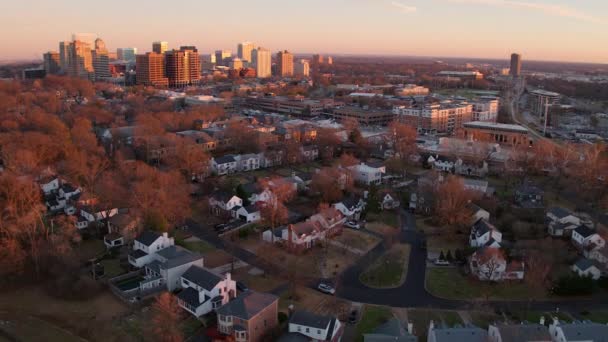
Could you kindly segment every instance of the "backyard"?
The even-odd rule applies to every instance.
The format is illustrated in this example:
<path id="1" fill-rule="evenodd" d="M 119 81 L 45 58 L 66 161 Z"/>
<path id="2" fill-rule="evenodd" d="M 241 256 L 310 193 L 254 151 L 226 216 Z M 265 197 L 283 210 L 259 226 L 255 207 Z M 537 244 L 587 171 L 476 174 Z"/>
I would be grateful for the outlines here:
<path id="1" fill-rule="evenodd" d="M 426 285 L 428 291 L 434 295 L 442 298 L 451 299 L 494 299 L 517 300 L 524 300 L 529 299 L 531 290 L 525 283 L 519 282 L 491 283 L 482 282 L 465 276 L 457 268 L 431 268 L 427 270 Z M 535 295 L 536 300 L 544 297 Z"/>
<path id="2" fill-rule="evenodd" d="M 396 244 L 387 251 L 360 275 L 360 279 L 366 286 L 377 288 L 394 288 L 400 286 L 405 280 L 407 273 L 407 266 L 409 259 L 410 245 L 400 244 Z"/>
<path id="3" fill-rule="evenodd" d="M 390 309 L 386 307 L 366 305 L 363 310 L 361 318 L 356 327 L 356 341 L 363 341 L 363 335 L 368 333 L 372 333 L 376 328 L 384 323 L 393 317 Z"/>

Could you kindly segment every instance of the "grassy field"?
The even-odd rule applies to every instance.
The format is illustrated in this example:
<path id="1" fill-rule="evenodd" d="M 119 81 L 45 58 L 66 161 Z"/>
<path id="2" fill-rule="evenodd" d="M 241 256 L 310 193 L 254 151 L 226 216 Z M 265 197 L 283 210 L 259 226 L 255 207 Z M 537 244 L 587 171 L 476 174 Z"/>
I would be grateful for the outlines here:
<path id="1" fill-rule="evenodd" d="M 407 272 L 407 264 L 409 260 L 410 246 L 408 245 L 396 244 L 364 272 L 360 276 L 361 281 L 368 286 L 379 288 L 392 288 L 400 286 L 405 280 Z"/>
<path id="2" fill-rule="evenodd" d="M 106 259 L 101 261 L 101 263 L 104 267 L 105 277 L 108 278 L 112 278 L 117 276 L 126 272 L 120 265 L 120 261 L 117 259 Z"/>
<path id="3" fill-rule="evenodd" d="M 399 227 L 399 220 L 398 213 L 393 211 L 383 211 L 379 213 L 368 213 L 366 218 L 368 222 L 378 222 L 383 223 L 392 227 Z"/>
<path id="4" fill-rule="evenodd" d="M 84 340 L 58 327 L 43 320 L 28 316 L 20 316 L 0 314 L 0 318 L 3 322 L 0 328 L 1 331 L 19 341 L 44 342 L 48 341 L 53 342 L 59 342 L 84 341 Z M 0 336 L 0 341 L 5 341 L 1 335 Z M 7 339 L 6 341 L 11 341 Z"/>
<path id="5" fill-rule="evenodd" d="M 181 241 L 180 244 L 183 247 L 191 251 L 201 253 L 199 254 L 204 254 L 211 251 L 215 249 L 215 248 L 206 242 L 201 240 L 197 241 Z"/>
<path id="6" fill-rule="evenodd" d="M 530 295 L 530 291 L 524 283 L 513 282 L 498 284 L 494 284 L 477 281 L 466 277 L 460 273 L 457 269 L 451 268 L 432 268 L 427 271 L 426 285 L 429 292 L 439 297 L 451 299 L 492 299 L 523 300 L 528 299 Z"/>
<path id="7" fill-rule="evenodd" d="M 369 333 L 373 332 L 375 328 L 376 328 L 387 321 L 392 318 L 392 314 L 389 308 L 376 306 L 366 306 L 364 309 L 360 320 L 356 327 L 356 341 L 363 341 L 363 335 Z"/>
<path id="8" fill-rule="evenodd" d="M 490 312 L 472 311 L 474 312 L 470 312 L 470 315 L 472 319 L 473 324 L 474 324 L 483 329 L 487 329 L 489 325 L 495 322 L 501 321 L 501 317 L 500 317 L 494 313 Z"/>
<path id="9" fill-rule="evenodd" d="M 432 319 L 435 322 L 441 322 L 442 320 L 441 312 L 436 310 L 420 309 L 412 309 L 408 311 L 408 316 L 409 322 L 413 324 L 414 328 L 414 334 L 422 341 L 426 339 L 429 323 Z"/>

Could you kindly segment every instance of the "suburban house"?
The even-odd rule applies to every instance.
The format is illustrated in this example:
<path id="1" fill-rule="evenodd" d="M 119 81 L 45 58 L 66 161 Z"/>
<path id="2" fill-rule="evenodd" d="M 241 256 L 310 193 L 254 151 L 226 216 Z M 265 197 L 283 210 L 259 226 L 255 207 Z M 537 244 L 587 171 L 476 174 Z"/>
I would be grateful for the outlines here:
<path id="1" fill-rule="evenodd" d="M 386 342 L 390 341 L 401 342 L 417 342 L 418 338 L 412 334 L 413 330 L 413 324 L 409 323 L 406 330 L 398 319 L 393 318 L 388 321 L 375 329 L 372 333 L 364 334 L 363 339 L 364 342 Z"/>
<path id="2" fill-rule="evenodd" d="M 442 159 L 438 156 L 429 156 L 427 160 L 427 163 L 432 166 L 433 169 L 444 172 L 451 173 L 454 171 L 454 167 L 455 163 L 452 161 L 448 159 Z"/>
<path id="3" fill-rule="evenodd" d="M 604 324 L 587 322 L 581 322 L 577 321 L 570 323 L 562 323 L 555 317 L 553 322 L 549 327 L 549 332 L 553 338 L 553 342 L 592 342 L 606 341 L 606 337 L 608 336 L 608 325 Z"/>
<path id="4" fill-rule="evenodd" d="M 482 195 L 492 195 L 494 191 L 494 189 L 490 187 L 489 188 L 489 183 L 488 181 L 479 179 L 463 178 L 463 185 L 465 189 L 476 192 Z"/>
<path id="5" fill-rule="evenodd" d="M 548 227 L 548 231 L 551 236 L 571 236 L 573 230 L 580 226 L 581 222 L 580 218 L 574 215 L 568 210 L 564 208 L 558 207 L 552 207 L 547 210 L 546 216 L 546 220 Z"/>
<path id="6" fill-rule="evenodd" d="M 310 162 L 315 160 L 318 159 L 319 153 L 319 151 L 318 146 L 314 145 L 305 145 L 303 146 L 302 146 L 300 151 L 302 158 L 302 160 L 306 162 Z"/>
<path id="7" fill-rule="evenodd" d="M 489 221 L 490 219 L 490 213 L 482 208 L 471 202 L 467 205 L 467 208 L 470 212 L 472 217 L 471 222 L 474 223 L 482 219 Z"/>
<path id="8" fill-rule="evenodd" d="M 380 203 L 380 208 L 383 210 L 391 210 L 399 207 L 400 205 L 400 201 L 399 201 L 397 196 L 392 191 L 388 190 L 382 190 L 378 192 L 378 199 Z"/>
<path id="9" fill-rule="evenodd" d="M 152 231 L 147 230 L 134 239 L 133 248 L 129 256 L 129 263 L 135 267 L 140 268 L 154 260 L 153 254 L 163 249 L 174 245 L 174 239 L 169 237 L 167 232 L 162 234 L 162 235 Z"/>
<path id="10" fill-rule="evenodd" d="M 262 154 L 243 154 L 245 155 L 234 156 L 237 161 L 237 170 L 240 172 L 244 172 L 256 170 L 261 169 L 263 160 L 264 159 Z"/>
<path id="11" fill-rule="evenodd" d="M 263 341 L 264 334 L 278 325 L 278 302 L 279 298 L 273 295 L 259 292 L 247 291 L 236 298 L 217 309 L 216 308 L 218 329 L 221 334 L 232 336 L 236 342 L 258 342 Z"/>
<path id="12" fill-rule="evenodd" d="M 463 159 L 458 158 L 454 164 L 454 172 L 459 175 L 467 176 L 480 177 L 485 177 L 489 171 L 488 167 L 488 163 L 485 161 L 476 162 L 472 161 L 468 162 L 463 161 Z"/>
<path id="13" fill-rule="evenodd" d="M 471 273 L 477 278 L 482 281 L 520 280 L 524 278 L 524 263 L 520 261 L 512 261 L 508 263 L 503 251 L 498 248 L 482 247 L 475 252 L 470 258 L 469 262 Z"/>
<path id="14" fill-rule="evenodd" d="M 247 223 L 252 223 L 257 222 L 261 220 L 261 213 L 259 208 L 255 205 L 251 205 L 244 207 L 238 206 L 233 208 L 234 216 L 235 217 Z"/>
<path id="15" fill-rule="evenodd" d="M 271 193 L 269 189 L 263 187 L 257 182 L 249 182 L 251 183 L 242 184 L 241 187 L 244 192 L 249 195 L 248 200 L 251 204 L 258 202 L 265 202 L 269 200 Z"/>
<path id="16" fill-rule="evenodd" d="M 544 208 L 544 191 L 541 189 L 533 185 L 526 182 L 522 185 L 516 188 L 515 193 L 515 203 L 519 206 L 526 209 L 537 209 Z"/>
<path id="17" fill-rule="evenodd" d="M 551 342 L 553 341 L 548 329 L 544 324 L 534 324 L 526 323 L 524 324 L 491 324 L 488 329 L 489 338 L 489 342 Z"/>
<path id="18" fill-rule="evenodd" d="M 572 270 L 579 276 L 584 277 L 590 277 L 595 280 L 598 280 L 602 275 L 602 268 L 596 261 L 585 258 L 581 258 L 572 266 Z"/>
<path id="19" fill-rule="evenodd" d="M 471 229 L 470 240 L 470 247 L 484 247 L 499 248 L 502 241 L 502 234 L 495 226 L 491 224 L 486 220 L 482 218 L 477 221 L 473 225 Z"/>
<path id="20" fill-rule="evenodd" d="M 473 342 L 488 342 L 488 335 L 487 331 L 473 325 L 469 325 L 462 327 L 447 328 L 435 326 L 435 323 L 431 320 L 429 325 L 427 338 L 427 342 L 458 342 L 462 341 Z"/>
<path id="21" fill-rule="evenodd" d="M 232 209 L 238 206 L 243 206 L 243 200 L 237 196 L 227 192 L 220 191 L 215 193 L 209 197 L 209 203 L 211 210 L 214 215 L 221 216 L 219 215 L 231 216 Z"/>
<path id="22" fill-rule="evenodd" d="M 231 279 L 230 272 L 224 276 L 214 273 L 202 267 L 194 265 L 189 267 L 181 277 L 181 288 L 183 289 L 177 296 L 179 305 L 184 309 L 197 317 L 200 317 L 226 304 L 232 299 L 236 298 L 236 282 Z"/>
<path id="23" fill-rule="evenodd" d="M 106 209 L 95 209 L 91 206 L 85 206 L 80 208 L 79 209 L 79 216 L 76 222 L 76 227 L 79 229 L 83 229 L 87 228 L 90 224 L 94 222 L 98 222 L 112 217 L 118 213 L 118 208 Z"/>
<path id="24" fill-rule="evenodd" d="M 302 335 L 313 341 L 339 342 L 341 339 L 343 334 L 344 328 L 340 321 L 337 318 L 329 316 L 323 316 L 305 311 L 295 311 L 291 316 L 289 320 L 288 330 L 289 334 Z"/>
<path id="25" fill-rule="evenodd" d="M 170 246 L 160 250 L 152 255 L 154 260 L 144 266 L 145 274 L 145 280 L 140 283 L 140 288 L 143 290 L 150 288 L 155 288 L 166 285 L 168 291 L 173 291 L 181 287 L 181 276 L 188 270 L 190 266 L 195 265 L 203 267 L 203 258 L 200 254 L 192 252 L 180 246 Z"/>
<path id="26" fill-rule="evenodd" d="M 54 175 L 46 177 L 44 177 L 39 179 L 38 182 L 40 187 L 42 191 L 45 195 L 48 195 L 55 192 L 60 188 L 61 182 L 58 176 Z"/>
<path id="27" fill-rule="evenodd" d="M 331 207 L 322 210 L 318 213 L 312 216 L 305 221 L 294 224 L 290 224 L 287 228 L 283 228 L 276 231 L 266 230 L 262 235 L 263 240 L 267 242 L 279 241 L 284 242 L 286 246 L 290 251 L 298 253 L 311 248 L 320 241 L 322 241 L 326 238 L 332 237 L 341 233 L 343 228 L 343 224 L 346 220 L 343 214 L 335 208 Z"/>
<path id="28" fill-rule="evenodd" d="M 382 183 L 382 177 L 386 172 L 386 168 L 383 164 L 379 163 L 367 163 L 361 162 L 360 164 L 348 167 L 353 172 L 353 176 L 356 182 L 361 184 L 368 185 L 378 185 Z"/>
<path id="29" fill-rule="evenodd" d="M 238 163 L 234 156 L 230 155 L 225 155 L 217 158 L 213 158 L 211 162 L 212 171 L 217 175 L 222 175 L 231 174 L 237 172 L 237 165 Z"/>
<path id="30" fill-rule="evenodd" d="M 606 244 L 606 242 L 595 230 L 584 225 L 572 230 L 571 240 L 572 239 L 574 246 L 583 251 L 587 250 L 598 249 L 603 248 Z"/>
<path id="31" fill-rule="evenodd" d="M 597 261 L 599 263 L 608 267 L 608 245 L 603 246 L 605 247 L 600 248 L 596 248 L 586 252 L 584 255 L 590 259 Z"/>
<path id="32" fill-rule="evenodd" d="M 107 220 L 108 234 L 104 236 L 104 243 L 107 248 L 111 248 L 124 245 L 126 242 L 134 239 L 136 235 L 139 222 L 134 216 L 130 215 L 128 211 L 124 212 L 120 212 Z"/>
<path id="33" fill-rule="evenodd" d="M 351 196 L 344 199 L 340 202 L 333 204 L 333 207 L 342 213 L 347 219 L 351 219 L 358 220 L 360 217 L 360 215 L 365 207 L 366 203 L 364 199 L 359 197 Z"/>

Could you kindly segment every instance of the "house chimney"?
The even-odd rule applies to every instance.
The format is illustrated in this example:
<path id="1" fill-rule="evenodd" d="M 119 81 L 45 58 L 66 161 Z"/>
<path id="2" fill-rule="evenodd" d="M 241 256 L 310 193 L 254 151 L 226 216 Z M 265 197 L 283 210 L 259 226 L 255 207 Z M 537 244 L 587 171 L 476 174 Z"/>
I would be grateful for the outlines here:
<path id="1" fill-rule="evenodd" d="M 291 317 L 295 310 L 295 306 L 292 304 L 291 303 L 288 307 L 288 317 Z"/>
<path id="2" fill-rule="evenodd" d="M 407 325 L 407 329 L 408 333 L 413 335 L 413 323 L 408 323 Z"/>
<path id="3" fill-rule="evenodd" d="M 540 322 L 538 322 L 542 325 L 546 324 L 545 323 L 545 317 L 543 316 L 540 317 Z"/>
<path id="4" fill-rule="evenodd" d="M 163 232 L 163 236 L 166 240 L 168 237 L 168 233 L 167 232 Z"/>
<path id="5" fill-rule="evenodd" d="M 231 281 L 231 274 L 232 273 L 228 272 L 225 274 L 225 277 L 226 281 L 229 281 L 227 282 Z"/>

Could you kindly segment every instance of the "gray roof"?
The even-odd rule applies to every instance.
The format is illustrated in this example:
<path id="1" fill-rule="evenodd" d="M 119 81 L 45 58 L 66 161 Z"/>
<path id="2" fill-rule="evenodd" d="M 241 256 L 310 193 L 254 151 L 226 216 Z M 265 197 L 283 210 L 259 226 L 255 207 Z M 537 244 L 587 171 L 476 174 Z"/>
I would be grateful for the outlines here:
<path id="1" fill-rule="evenodd" d="M 278 342 L 310 342 L 310 338 L 301 334 L 297 333 L 287 333 L 283 335 L 276 341 Z"/>
<path id="2" fill-rule="evenodd" d="M 594 234 L 595 234 L 595 230 L 592 229 L 584 225 L 583 225 L 579 227 L 574 230 L 583 237 L 586 238 Z"/>
<path id="3" fill-rule="evenodd" d="M 329 316 L 323 316 L 308 312 L 309 311 L 295 311 L 290 318 L 289 323 L 294 324 L 305 326 L 312 327 L 319 329 L 326 329 L 331 322 L 333 318 Z"/>
<path id="4" fill-rule="evenodd" d="M 244 320 L 248 320 L 262 311 L 274 303 L 278 301 L 278 297 L 271 294 L 249 291 L 242 294 L 237 298 L 226 304 L 216 310 L 219 315 L 234 316 Z"/>
<path id="5" fill-rule="evenodd" d="M 201 267 L 197 266 L 192 266 L 181 276 L 191 282 L 203 288 L 208 291 L 211 291 L 217 284 L 223 280 L 221 277 Z"/>
<path id="6" fill-rule="evenodd" d="M 134 250 L 129 253 L 130 256 L 135 259 L 139 259 L 140 258 L 148 255 L 147 253 L 143 251 L 138 249 L 139 250 Z"/>
<path id="7" fill-rule="evenodd" d="M 594 261 L 586 258 L 580 258 L 575 264 L 576 267 L 582 271 L 588 270 L 590 268 L 594 266 L 599 269 Z"/>
<path id="8" fill-rule="evenodd" d="M 177 297 L 190 305 L 195 308 L 199 307 L 202 304 L 210 299 L 210 297 L 206 296 L 204 297 L 204 301 L 201 303 L 199 300 L 199 294 L 195 289 L 188 287 L 177 294 Z"/>
<path id="9" fill-rule="evenodd" d="M 477 327 L 456 327 L 454 328 L 435 328 L 434 333 L 436 338 L 435 342 L 460 342 L 464 341 L 471 342 L 487 342 L 488 336 L 487 331 L 481 329 Z"/>
<path id="10" fill-rule="evenodd" d="M 418 341 L 417 337 L 410 334 L 402 325 L 399 320 L 393 318 L 388 321 L 374 330 L 372 333 L 364 335 L 364 342 L 386 342 L 390 341 L 401 342 L 414 342 Z"/>
<path id="11" fill-rule="evenodd" d="M 202 259 L 202 257 L 200 254 L 192 252 L 184 248 L 177 246 L 171 246 L 161 250 L 156 253 L 159 256 L 165 259 L 166 261 L 161 263 L 160 267 L 164 269 L 169 269 L 183 265 Z"/>
<path id="12" fill-rule="evenodd" d="M 143 232 L 135 239 L 135 240 L 141 243 L 146 246 L 149 246 L 153 244 L 157 239 L 161 237 L 159 233 L 147 230 Z"/>
<path id="13" fill-rule="evenodd" d="M 557 217 L 558 218 L 563 218 L 568 216 L 572 214 L 570 211 L 564 208 L 560 207 L 552 207 L 548 209 L 548 213 L 550 213 Z"/>
<path id="14" fill-rule="evenodd" d="M 495 227 L 484 219 L 479 219 L 473 226 L 473 234 L 478 237 L 482 236 L 492 230 L 497 230 Z"/>
<path id="15" fill-rule="evenodd" d="M 561 327 L 567 340 L 576 341 L 608 342 L 608 325 L 596 323 L 572 323 L 568 324 L 560 324 Z"/>
<path id="16" fill-rule="evenodd" d="M 230 155 L 227 155 L 215 158 L 214 159 L 215 163 L 218 164 L 223 164 L 236 162 L 234 156 Z"/>
<path id="17" fill-rule="evenodd" d="M 547 327 L 543 325 L 539 324 L 514 324 L 510 325 L 504 324 L 500 324 L 495 326 L 500 331 L 501 340 L 504 342 L 536 341 L 551 341 L 551 336 Z"/>

